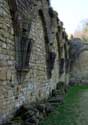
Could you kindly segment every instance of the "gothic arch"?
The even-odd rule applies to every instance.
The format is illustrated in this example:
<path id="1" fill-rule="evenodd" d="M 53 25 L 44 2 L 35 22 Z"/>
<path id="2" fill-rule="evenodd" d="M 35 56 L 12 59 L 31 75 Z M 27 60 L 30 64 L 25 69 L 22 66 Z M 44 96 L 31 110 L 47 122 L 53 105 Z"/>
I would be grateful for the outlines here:
<path id="1" fill-rule="evenodd" d="M 41 19 L 43 27 L 44 33 L 45 42 L 46 56 L 46 62 L 47 68 L 46 66 L 47 70 L 47 77 L 50 79 L 52 75 L 52 72 L 54 64 L 56 54 L 53 52 L 52 53 L 52 49 L 51 49 L 53 45 L 54 44 L 50 43 L 50 40 L 48 36 L 47 28 L 46 24 L 47 26 L 46 20 L 44 16 L 43 11 L 41 8 L 39 11 L 39 15 Z"/>
<path id="2" fill-rule="evenodd" d="M 17 29 L 15 28 L 19 27 L 16 25 L 18 24 L 17 21 L 17 5 L 16 0 L 7 0 L 8 2 L 9 7 L 11 16 L 12 17 L 12 21 L 14 30 L 14 33 L 17 33 Z"/>
<path id="3" fill-rule="evenodd" d="M 21 72 L 23 71 L 27 71 L 28 68 L 29 70 L 29 62 L 31 50 L 32 46 L 33 40 L 32 40 L 29 38 L 28 38 L 30 31 L 31 23 L 32 21 L 31 17 L 32 19 L 32 15 L 29 14 L 30 16 L 31 21 L 30 19 L 29 21 L 29 17 L 28 19 L 27 15 L 21 15 L 19 9 L 20 0 L 15 1 L 17 0 L 15 0 L 11 1 L 13 0 L 8 0 L 9 8 L 10 6 L 10 11 L 12 18 L 13 25 L 14 29 L 15 36 L 16 50 L 16 70 Z M 25 7 L 27 7 L 26 3 L 23 3 Z M 30 6 L 29 7 L 30 9 Z"/>
<path id="4" fill-rule="evenodd" d="M 20 11 L 20 7 L 19 6 L 20 2 L 23 2 L 23 0 L 22 1 L 18 0 L 7 0 L 8 2 L 9 7 L 11 16 L 12 18 L 13 27 L 15 36 L 15 40 L 16 60 L 15 69 L 16 67 L 17 75 L 18 83 L 22 83 L 22 73 L 27 73 L 29 70 L 29 66 L 30 56 L 32 48 L 33 42 L 34 40 L 28 37 L 29 35 L 32 22 L 34 11 L 34 9 L 32 10 L 33 12 L 32 14 L 29 14 L 30 18 L 25 15 L 23 11 L 25 10 L 22 11 L 23 14 L 21 15 Z M 26 3 L 23 3 L 24 5 L 27 10 L 27 11 L 31 12 L 26 8 L 27 7 Z M 30 9 L 31 4 L 30 3 L 29 8 L 30 10 L 31 8 Z"/>
<path id="5" fill-rule="evenodd" d="M 48 57 L 49 49 L 48 45 L 49 41 L 47 34 L 46 24 L 43 13 L 42 9 L 41 8 L 38 12 L 41 19 L 44 33 L 45 44 L 46 54 L 46 63 L 47 73 L 47 77 L 49 77 L 48 68 Z"/>

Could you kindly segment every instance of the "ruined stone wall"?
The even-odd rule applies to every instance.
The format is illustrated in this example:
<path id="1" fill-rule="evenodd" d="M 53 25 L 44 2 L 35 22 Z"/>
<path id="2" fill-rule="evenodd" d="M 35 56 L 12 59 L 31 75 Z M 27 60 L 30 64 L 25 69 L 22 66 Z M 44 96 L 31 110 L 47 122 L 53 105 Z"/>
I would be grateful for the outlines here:
<path id="1" fill-rule="evenodd" d="M 0 0 L 0 123 L 11 117 L 15 110 L 25 103 L 29 103 L 47 98 L 52 89 L 56 87 L 56 85 L 60 80 L 59 70 L 60 66 L 59 63 L 60 59 L 58 50 L 59 50 L 58 42 L 61 42 L 62 40 L 59 41 L 56 36 L 56 35 L 58 31 L 59 22 L 58 18 L 56 14 L 53 10 L 50 11 L 51 13 L 51 17 L 49 12 L 49 6 L 50 6 L 47 1 L 48 0 L 38 0 L 40 1 L 32 0 L 19 0 L 11 2 L 10 0 Z M 55 60 L 53 65 L 49 59 L 49 53 L 53 51 L 50 50 L 53 50 L 55 54 Z M 51 77 L 49 77 L 49 72 L 50 74 L 48 67 L 54 65 L 52 70 L 51 73 Z M 29 46 L 31 41 L 32 41 L 32 45 L 29 51 Z M 58 32 L 58 39 L 60 34 Z M 38 12 L 41 10 L 41 14 Z"/>
<path id="2" fill-rule="evenodd" d="M 14 33 L 13 28 L 12 21 L 9 9 L 8 3 L 6 1 L 0 0 L 0 124 L 1 122 L 10 112 L 14 111 L 15 102 L 14 97 L 15 92 L 15 88 L 13 88 L 13 85 L 17 84 L 16 83 L 16 78 L 15 61 L 15 54 L 16 56 L 15 49 Z"/>
<path id="3" fill-rule="evenodd" d="M 69 48 L 70 54 L 70 78 L 71 82 L 72 82 L 76 84 L 81 84 L 79 83 L 88 84 L 88 76 L 87 78 L 88 74 L 88 44 L 81 40 L 82 39 L 77 38 L 73 38 L 70 42 L 70 50 Z"/>
<path id="4" fill-rule="evenodd" d="M 74 64 L 72 69 L 71 78 L 76 81 L 76 84 L 81 84 L 79 83 L 88 84 L 88 51 L 86 50 L 85 50 L 81 52 L 80 55 Z"/>

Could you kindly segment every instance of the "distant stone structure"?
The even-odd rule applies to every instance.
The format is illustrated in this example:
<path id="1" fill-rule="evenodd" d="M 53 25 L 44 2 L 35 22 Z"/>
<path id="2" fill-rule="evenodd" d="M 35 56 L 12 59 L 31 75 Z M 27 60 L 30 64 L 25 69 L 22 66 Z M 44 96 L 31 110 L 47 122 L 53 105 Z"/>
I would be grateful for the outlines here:
<path id="1" fill-rule="evenodd" d="M 57 13 L 51 8 L 49 0 L 0 0 L 0 124 L 4 121 L 8 119 L 13 116 L 13 114 L 19 107 L 25 103 L 29 103 L 44 99 L 44 98 L 48 98 L 50 92 L 55 88 L 57 83 L 62 82 L 68 85 L 69 79 L 69 45 L 66 32 L 65 31 L 63 27 L 63 23 L 58 19 Z"/>
<path id="2" fill-rule="evenodd" d="M 71 65 L 70 70 L 70 78 L 71 82 L 73 81 L 74 83 L 79 84 L 88 84 L 88 43 L 86 43 L 80 39 L 78 38 L 73 38 L 70 42 L 70 67 Z"/>

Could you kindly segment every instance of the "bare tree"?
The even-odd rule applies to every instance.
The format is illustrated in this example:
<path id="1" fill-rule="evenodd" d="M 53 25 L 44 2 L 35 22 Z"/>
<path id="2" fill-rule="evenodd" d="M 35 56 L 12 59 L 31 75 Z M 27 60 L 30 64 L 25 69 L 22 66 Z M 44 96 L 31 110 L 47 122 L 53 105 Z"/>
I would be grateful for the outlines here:
<path id="1" fill-rule="evenodd" d="M 88 42 L 88 19 L 83 20 L 85 21 L 81 21 L 81 24 L 76 31 L 75 30 L 74 37 L 76 37 L 81 38 L 83 41 Z"/>

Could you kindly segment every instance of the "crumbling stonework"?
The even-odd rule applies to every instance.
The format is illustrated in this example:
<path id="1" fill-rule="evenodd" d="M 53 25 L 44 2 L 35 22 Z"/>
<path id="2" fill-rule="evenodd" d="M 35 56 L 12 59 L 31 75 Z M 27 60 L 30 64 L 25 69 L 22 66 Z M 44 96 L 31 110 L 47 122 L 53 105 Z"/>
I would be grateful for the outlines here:
<path id="1" fill-rule="evenodd" d="M 70 72 L 70 77 L 71 83 L 73 80 L 73 83 L 78 84 L 88 84 L 88 44 L 83 41 L 80 40 L 82 39 L 75 38 L 74 39 L 73 38 L 71 42 L 70 45 L 71 43 L 70 48 L 70 55 L 71 55 L 70 59 L 71 63 Z"/>
<path id="2" fill-rule="evenodd" d="M 45 98 L 48 98 L 49 93 L 56 87 L 56 85 L 59 81 L 63 81 L 64 83 L 68 84 L 68 76 L 69 72 L 68 71 L 69 67 L 67 66 L 69 58 L 68 49 L 69 49 L 68 44 L 67 36 L 64 30 L 62 23 L 58 18 L 57 14 L 51 7 L 48 0 L 12 0 L 14 1 L 8 0 L 0 0 L 0 124 L 4 121 L 11 117 L 12 117 L 12 115 L 16 110 L 18 108 L 25 103 L 29 103 L 34 102 L 37 100 L 41 100 Z M 61 66 L 62 64 L 62 68 L 60 68 Z M 63 69 L 63 71 L 60 70 Z"/>

